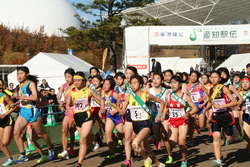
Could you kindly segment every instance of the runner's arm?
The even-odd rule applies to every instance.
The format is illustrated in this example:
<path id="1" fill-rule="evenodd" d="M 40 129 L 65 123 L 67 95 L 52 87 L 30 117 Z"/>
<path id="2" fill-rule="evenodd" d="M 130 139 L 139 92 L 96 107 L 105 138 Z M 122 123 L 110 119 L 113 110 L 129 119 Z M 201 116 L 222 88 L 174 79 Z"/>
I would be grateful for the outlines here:
<path id="1" fill-rule="evenodd" d="M 59 90 L 58 97 L 57 95 L 57 100 L 60 106 L 64 105 L 63 104 L 63 102 L 61 100 L 63 92 L 63 85 L 62 85 Z"/>
<path id="2" fill-rule="evenodd" d="M 184 99 L 192 109 L 189 113 L 191 114 L 189 115 L 192 115 L 198 112 L 198 108 L 197 107 L 193 102 L 190 97 L 191 96 L 186 95 Z"/>
<path id="3" fill-rule="evenodd" d="M 74 111 L 72 111 L 71 107 L 70 107 L 72 103 L 72 97 L 71 99 L 72 90 L 70 90 L 68 96 L 70 98 L 67 98 L 66 103 L 66 110 L 69 112 L 74 113 Z"/>
<path id="4" fill-rule="evenodd" d="M 241 105 L 243 101 L 243 98 L 240 94 L 238 90 L 236 90 L 234 86 L 230 85 L 229 89 L 237 96 L 238 100 L 236 104 L 237 105 Z"/>

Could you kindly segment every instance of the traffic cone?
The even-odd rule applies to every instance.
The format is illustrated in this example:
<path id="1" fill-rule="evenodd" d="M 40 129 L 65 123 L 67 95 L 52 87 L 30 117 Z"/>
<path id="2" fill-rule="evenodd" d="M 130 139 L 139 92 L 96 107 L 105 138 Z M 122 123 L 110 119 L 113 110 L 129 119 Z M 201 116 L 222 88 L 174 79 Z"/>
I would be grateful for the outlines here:
<path id="1" fill-rule="evenodd" d="M 30 141 L 28 133 L 26 133 L 26 138 L 28 142 L 28 147 L 30 151 L 34 151 L 35 149 L 33 145 Z"/>
<path id="2" fill-rule="evenodd" d="M 43 126 L 55 126 L 56 124 L 55 117 L 54 117 L 52 108 L 51 105 L 48 109 L 48 115 L 46 120 L 46 124 Z"/>

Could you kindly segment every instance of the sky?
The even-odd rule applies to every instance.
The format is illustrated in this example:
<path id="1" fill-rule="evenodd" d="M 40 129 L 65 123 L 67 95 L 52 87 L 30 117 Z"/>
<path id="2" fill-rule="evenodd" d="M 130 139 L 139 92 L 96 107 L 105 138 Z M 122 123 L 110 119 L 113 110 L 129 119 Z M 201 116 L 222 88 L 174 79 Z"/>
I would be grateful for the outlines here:
<path id="1" fill-rule="evenodd" d="M 76 9 L 77 13 L 81 16 L 85 17 L 86 18 L 93 22 L 94 21 L 100 17 L 95 17 L 89 14 L 87 14 Z M 93 0 L 67 0 L 70 4 L 75 3 L 82 3 L 87 4 L 93 2 Z"/>

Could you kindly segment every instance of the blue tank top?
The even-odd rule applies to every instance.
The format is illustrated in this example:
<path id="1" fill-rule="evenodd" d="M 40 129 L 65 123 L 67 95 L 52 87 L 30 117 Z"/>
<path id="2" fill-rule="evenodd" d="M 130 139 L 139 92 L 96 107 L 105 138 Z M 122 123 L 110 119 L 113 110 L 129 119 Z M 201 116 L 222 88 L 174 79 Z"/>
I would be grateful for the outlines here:
<path id="1" fill-rule="evenodd" d="M 29 82 L 25 85 L 22 87 L 20 87 L 18 92 L 19 96 L 28 97 L 30 97 L 32 94 L 31 89 L 30 91 L 29 86 L 32 81 Z M 31 108 L 33 108 L 35 105 L 35 101 L 25 100 L 20 100 L 20 106 L 28 109 Z"/>

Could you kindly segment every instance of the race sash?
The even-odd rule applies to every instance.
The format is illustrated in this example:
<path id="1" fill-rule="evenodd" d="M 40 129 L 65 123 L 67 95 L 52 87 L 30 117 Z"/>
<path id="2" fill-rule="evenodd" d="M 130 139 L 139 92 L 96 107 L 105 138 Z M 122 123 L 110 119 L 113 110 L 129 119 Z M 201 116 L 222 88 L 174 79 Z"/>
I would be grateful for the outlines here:
<path id="1" fill-rule="evenodd" d="M 155 96 L 156 97 L 161 98 L 166 91 L 166 88 L 162 87 L 160 93 Z"/>
<path id="2" fill-rule="evenodd" d="M 195 83 L 191 88 L 189 91 L 190 94 L 199 83 Z"/>
<path id="3" fill-rule="evenodd" d="M 240 82 L 238 83 L 234 86 L 236 90 L 239 86 L 240 88 L 241 83 Z"/>
<path id="4" fill-rule="evenodd" d="M 90 89 L 92 89 L 97 95 L 98 93 L 98 92 L 94 86 L 94 83 L 92 83 L 89 85 Z"/>
<path id="5" fill-rule="evenodd" d="M 127 85 L 125 85 L 130 95 L 131 94 L 133 97 L 142 108 L 151 116 L 151 111 L 142 99 L 131 90 L 131 88 L 130 88 L 128 83 L 125 84 Z"/>
<path id="6" fill-rule="evenodd" d="M 222 85 L 227 86 L 231 84 L 230 78 L 229 80 Z"/>
<path id="7" fill-rule="evenodd" d="M 250 94 L 250 89 L 245 95 L 243 92 L 243 100 L 245 100 Z"/>
<path id="8" fill-rule="evenodd" d="M 104 94 L 104 95 L 106 99 L 106 101 L 110 107 L 111 106 L 113 109 L 117 109 L 117 106 L 112 103 L 111 102 L 109 99 L 108 95 L 105 93 Z"/>
<path id="9" fill-rule="evenodd" d="M 169 93 L 171 94 L 173 98 L 183 105 L 185 107 L 187 103 L 180 97 L 176 94 L 173 92 Z"/>
<path id="10" fill-rule="evenodd" d="M 210 98 L 211 102 L 213 103 L 214 100 L 216 96 L 220 90 L 224 85 L 221 84 L 217 85 L 217 86 L 214 91 Z"/>

